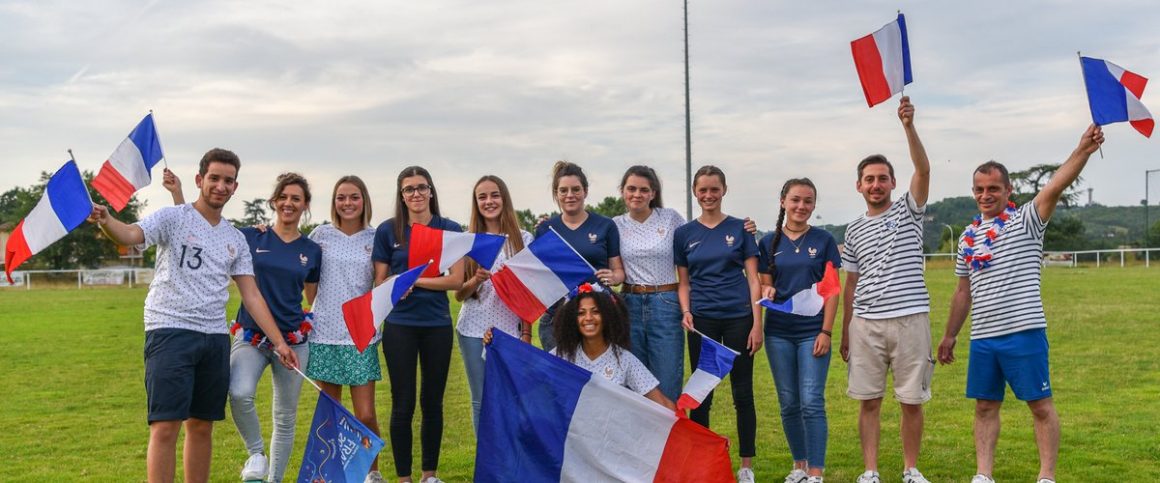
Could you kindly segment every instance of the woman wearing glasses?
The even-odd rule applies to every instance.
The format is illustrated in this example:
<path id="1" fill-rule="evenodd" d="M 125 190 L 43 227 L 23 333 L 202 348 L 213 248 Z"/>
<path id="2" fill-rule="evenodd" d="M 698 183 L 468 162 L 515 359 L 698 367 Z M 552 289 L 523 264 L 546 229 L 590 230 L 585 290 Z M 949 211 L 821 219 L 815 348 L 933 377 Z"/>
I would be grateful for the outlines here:
<path id="1" fill-rule="evenodd" d="M 390 442 L 399 482 L 412 482 L 412 425 L 416 402 L 417 371 L 421 368 L 422 391 L 419 397 L 422 412 L 421 433 L 421 483 L 442 483 L 436 476 L 443 429 L 443 400 L 451 357 L 453 335 L 447 291 L 458 289 L 463 281 L 463 262 L 459 261 L 447 273 L 418 279 L 410 294 L 395 306 L 383 325 L 382 346 L 391 386 L 392 407 L 389 428 Z M 414 166 L 405 168 L 398 176 L 395 216 L 380 224 L 376 231 L 373 253 L 376 286 L 392 275 L 408 270 L 408 244 L 412 225 L 416 223 L 443 230 L 462 232 L 461 225 L 440 215 L 436 189 L 427 170 Z"/>

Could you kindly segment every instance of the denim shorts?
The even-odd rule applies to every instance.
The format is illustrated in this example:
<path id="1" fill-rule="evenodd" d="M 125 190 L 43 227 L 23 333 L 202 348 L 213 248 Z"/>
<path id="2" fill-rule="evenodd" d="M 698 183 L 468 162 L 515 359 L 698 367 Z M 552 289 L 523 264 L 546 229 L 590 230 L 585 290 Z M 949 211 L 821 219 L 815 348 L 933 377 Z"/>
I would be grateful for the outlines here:
<path id="1" fill-rule="evenodd" d="M 146 332 L 144 345 L 145 377 L 148 411 L 148 422 L 182 420 L 194 418 L 210 421 L 219 421 L 225 419 L 225 408 L 229 386 L 230 366 L 230 342 L 227 334 L 209 334 L 183 329 L 156 329 Z"/>

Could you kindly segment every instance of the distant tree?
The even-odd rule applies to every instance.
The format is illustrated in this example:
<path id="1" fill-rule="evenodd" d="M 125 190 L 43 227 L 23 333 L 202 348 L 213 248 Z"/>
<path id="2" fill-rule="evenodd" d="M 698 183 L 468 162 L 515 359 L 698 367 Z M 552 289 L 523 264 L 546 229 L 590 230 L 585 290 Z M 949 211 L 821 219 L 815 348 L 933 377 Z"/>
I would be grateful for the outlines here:
<path id="1" fill-rule="evenodd" d="M 1157 222 L 1151 226 L 1148 235 L 1148 241 L 1149 243 L 1148 247 L 1153 247 L 1160 246 L 1160 222 Z"/>
<path id="2" fill-rule="evenodd" d="M 330 222 L 324 220 L 323 222 L 319 223 L 304 223 L 299 226 L 299 230 L 302 235 L 309 235 L 314 229 L 323 224 L 326 224 Z"/>
<path id="3" fill-rule="evenodd" d="M 1028 202 L 1044 187 L 1060 166 L 1059 164 L 1040 164 L 1031 167 L 1026 170 L 1009 173 L 1015 193 L 1013 197 L 1016 203 L 1021 204 Z M 1078 205 L 1082 196 L 1079 187 L 1083 180 L 1082 177 L 1078 177 L 1067 189 L 1061 197 L 1059 203 L 1066 207 L 1074 207 Z"/>
<path id="4" fill-rule="evenodd" d="M 625 213 L 627 210 L 623 199 L 619 197 L 607 196 L 599 204 L 594 207 L 590 205 L 586 206 L 586 209 L 598 214 L 611 218 Z"/>
<path id="5" fill-rule="evenodd" d="M 268 203 L 266 199 L 260 198 L 256 198 L 252 200 L 243 202 L 244 207 L 243 218 L 230 221 L 237 227 L 247 227 L 261 224 L 270 225 L 270 218 L 266 211 Z"/>
<path id="6" fill-rule="evenodd" d="M 1083 222 L 1077 217 L 1062 213 L 1058 213 L 1051 218 L 1044 236 L 1044 250 L 1083 250 L 1092 248 L 1091 244 L 1084 236 L 1086 228 Z"/>
<path id="7" fill-rule="evenodd" d="M 533 232 L 538 218 L 530 209 L 524 209 L 516 211 L 518 222 L 521 228 L 529 232 Z"/>

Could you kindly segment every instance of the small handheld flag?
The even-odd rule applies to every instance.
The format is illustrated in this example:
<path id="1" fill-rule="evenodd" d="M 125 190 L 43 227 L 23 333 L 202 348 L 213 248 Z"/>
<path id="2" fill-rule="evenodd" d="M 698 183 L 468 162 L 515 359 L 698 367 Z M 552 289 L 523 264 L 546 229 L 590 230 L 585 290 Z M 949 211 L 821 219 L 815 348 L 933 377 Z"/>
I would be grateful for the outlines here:
<path id="1" fill-rule="evenodd" d="M 373 461 L 384 446 L 384 441 L 335 400 L 325 393 L 320 391 L 297 482 L 301 483 L 334 482 L 361 482 L 369 472 Z"/>
<path id="2" fill-rule="evenodd" d="M 580 284 L 594 275 L 595 269 L 552 229 L 537 238 L 524 249 L 507 260 L 504 266 L 491 277 L 492 284 L 501 300 L 525 322 L 532 323 L 554 303 Z"/>
<path id="3" fill-rule="evenodd" d="M 857 73 L 869 107 L 872 107 L 903 91 L 905 85 L 913 82 L 908 38 L 904 14 L 898 13 L 896 20 L 889 23 L 873 33 L 851 42 L 851 48 Z"/>
<path id="4" fill-rule="evenodd" d="M 86 220 L 93 210 L 93 204 L 75 161 L 67 161 L 47 182 L 43 195 L 35 207 L 15 228 L 7 241 L 5 253 L 5 273 L 10 284 L 14 282 L 10 273 L 26 260 L 65 236 Z"/>
<path id="5" fill-rule="evenodd" d="M 1148 79 L 1120 67 L 1105 60 L 1081 56 L 1080 60 L 1089 104 L 1094 124 L 1102 126 L 1111 123 L 1128 121 L 1135 129 L 1146 137 L 1150 137 L 1155 123 L 1150 113 L 1141 101 L 1142 95 Z"/>
<path id="6" fill-rule="evenodd" d="M 697 367 L 693 372 L 676 404 L 678 411 L 696 409 L 732 369 L 734 361 L 739 353 L 702 334 L 701 335 L 701 346 Z"/>
<path id="7" fill-rule="evenodd" d="M 416 223 L 412 225 L 409 243 L 409 267 L 414 267 L 429 261 L 434 261 L 423 274 L 423 277 L 432 277 L 445 272 L 456 262 L 466 255 L 483 267 L 490 269 L 501 251 L 506 240 L 505 236 L 486 233 L 462 233 L 437 229 Z"/>
<path id="8" fill-rule="evenodd" d="M 121 212 L 135 192 L 151 184 L 151 169 L 164 157 L 154 123 L 152 113 L 146 115 L 127 137 L 108 158 L 92 181 L 92 187 L 106 199 L 114 210 Z"/>
<path id="9" fill-rule="evenodd" d="M 345 302 L 342 307 L 345 323 L 357 350 L 361 353 L 369 346 L 371 342 L 380 332 L 379 328 L 387 316 L 419 278 L 421 274 L 430 264 L 426 263 L 400 274 L 391 277 L 365 294 Z"/>
<path id="10" fill-rule="evenodd" d="M 802 290 L 795 294 L 783 303 L 775 303 L 768 299 L 762 299 L 758 302 L 764 307 L 772 310 L 804 316 L 816 316 L 822 312 L 826 300 L 838 294 L 841 290 L 838 274 L 832 262 L 827 262 L 822 280 L 814 284 L 808 289 Z"/>

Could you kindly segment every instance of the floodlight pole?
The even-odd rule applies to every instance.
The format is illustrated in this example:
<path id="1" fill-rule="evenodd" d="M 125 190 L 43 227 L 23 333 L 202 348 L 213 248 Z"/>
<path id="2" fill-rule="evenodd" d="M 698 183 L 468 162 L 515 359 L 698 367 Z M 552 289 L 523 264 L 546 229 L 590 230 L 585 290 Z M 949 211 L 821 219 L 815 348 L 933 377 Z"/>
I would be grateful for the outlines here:
<path id="1" fill-rule="evenodd" d="M 685 90 L 685 115 L 686 185 L 686 220 L 692 220 L 692 195 L 691 146 L 690 96 L 689 75 L 689 54 L 688 13 L 688 0 L 684 0 L 684 70 L 685 80 L 684 84 Z"/>
<path id="2" fill-rule="evenodd" d="M 1149 195 L 1149 180 L 1152 173 L 1160 172 L 1160 169 L 1145 170 L 1145 201 L 1144 205 L 1145 219 L 1144 232 L 1145 248 L 1151 248 L 1150 235 L 1150 228 L 1149 206 L 1150 202 Z"/>

